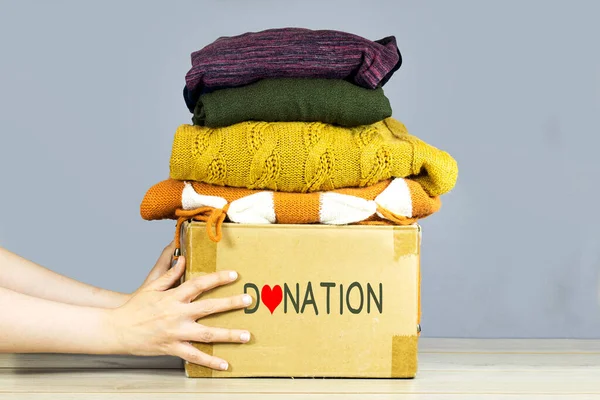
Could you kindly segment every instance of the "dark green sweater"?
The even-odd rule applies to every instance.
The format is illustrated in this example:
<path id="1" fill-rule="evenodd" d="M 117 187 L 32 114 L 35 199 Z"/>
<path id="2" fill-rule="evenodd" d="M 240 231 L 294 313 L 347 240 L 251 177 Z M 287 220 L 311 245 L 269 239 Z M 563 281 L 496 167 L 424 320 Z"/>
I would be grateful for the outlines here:
<path id="1" fill-rule="evenodd" d="M 345 126 L 354 126 L 371 124 L 391 116 L 392 112 L 390 104 L 381 87 L 374 89 L 363 88 L 344 80 L 303 78 L 272 78 L 263 80 L 241 87 L 222 89 L 200 96 L 194 111 L 193 124 L 211 127 L 220 127 L 250 120 L 273 122 L 282 121 L 297 121 L 308 122 L 317 121 Z"/>

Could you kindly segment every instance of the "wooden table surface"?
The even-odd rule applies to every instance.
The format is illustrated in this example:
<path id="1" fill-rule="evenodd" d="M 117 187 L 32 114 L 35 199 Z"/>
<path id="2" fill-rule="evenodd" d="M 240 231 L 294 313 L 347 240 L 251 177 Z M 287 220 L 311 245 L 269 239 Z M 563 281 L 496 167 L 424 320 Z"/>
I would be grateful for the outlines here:
<path id="1" fill-rule="evenodd" d="M 18 355 L 10 354 L 0 355 L 0 400 L 31 399 L 251 399 L 330 399 L 432 399 L 436 400 L 515 399 L 600 399 L 600 340 L 513 340 L 479 339 L 432 339 L 422 338 L 419 347 L 419 373 L 414 380 L 348 379 L 191 379 L 185 377 L 179 360 L 168 357 L 139 357 L 58 355 Z"/>

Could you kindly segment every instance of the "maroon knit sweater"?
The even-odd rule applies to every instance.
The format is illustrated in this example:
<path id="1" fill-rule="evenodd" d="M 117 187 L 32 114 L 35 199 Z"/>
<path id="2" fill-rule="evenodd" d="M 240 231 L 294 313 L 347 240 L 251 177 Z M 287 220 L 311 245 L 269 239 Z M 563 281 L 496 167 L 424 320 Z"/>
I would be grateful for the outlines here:
<path id="1" fill-rule="evenodd" d="M 402 59 L 393 35 L 376 41 L 371 41 L 353 34 L 331 30 L 312 30 L 301 28 L 279 28 L 256 32 L 250 32 L 236 36 L 222 37 L 198 51 L 191 54 L 192 66 L 186 75 L 186 90 L 189 97 L 187 106 L 194 105 L 201 92 L 206 89 L 242 86 L 264 78 L 300 78 L 304 77 L 319 78 L 346 79 L 360 86 L 373 89 L 386 83 L 395 71 L 400 67 Z"/>

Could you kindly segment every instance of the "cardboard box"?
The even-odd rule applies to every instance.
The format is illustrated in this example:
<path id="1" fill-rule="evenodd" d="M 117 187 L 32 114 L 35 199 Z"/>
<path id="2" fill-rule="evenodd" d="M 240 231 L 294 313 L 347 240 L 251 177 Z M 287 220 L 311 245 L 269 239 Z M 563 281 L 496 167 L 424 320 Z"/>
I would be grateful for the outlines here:
<path id="1" fill-rule="evenodd" d="M 255 225 L 223 224 L 223 239 L 218 244 L 208 239 L 204 223 L 188 222 L 182 226 L 182 251 L 188 261 L 185 279 L 220 270 L 236 270 L 239 274 L 238 282 L 212 290 L 204 298 L 228 296 L 247 292 L 256 300 L 247 309 L 214 315 L 200 320 L 203 325 L 249 330 L 253 337 L 247 344 L 194 344 L 199 349 L 227 360 L 230 366 L 229 371 L 217 371 L 186 362 L 185 369 L 187 377 L 312 377 L 413 378 L 417 369 L 418 326 L 420 315 L 420 276 L 419 261 L 421 231 L 419 226 L 395 226 Z"/>

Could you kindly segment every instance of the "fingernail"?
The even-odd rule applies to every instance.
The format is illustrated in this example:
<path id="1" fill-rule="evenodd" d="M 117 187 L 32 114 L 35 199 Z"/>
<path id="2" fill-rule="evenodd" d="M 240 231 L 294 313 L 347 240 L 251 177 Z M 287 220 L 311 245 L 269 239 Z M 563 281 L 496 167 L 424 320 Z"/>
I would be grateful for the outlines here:
<path id="1" fill-rule="evenodd" d="M 236 280 L 238 276 L 237 272 L 233 271 L 232 270 L 229 274 L 230 279 L 232 280 Z"/>
<path id="2" fill-rule="evenodd" d="M 252 302 L 252 298 L 251 296 L 246 294 L 247 295 L 244 295 L 242 300 L 244 305 L 250 305 Z"/>
<path id="3" fill-rule="evenodd" d="M 220 369 L 223 370 L 227 370 L 228 368 L 228 363 L 226 362 L 222 362 L 220 365 Z"/>
<path id="4" fill-rule="evenodd" d="M 181 264 L 183 260 L 182 256 L 177 257 L 179 258 L 173 260 L 172 263 L 171 268 L 181 265 Z"/>
<path id="5" fill-rule="evenodd" d="M 242 332 L 240 336 L 240 340 L 243 342 L 248 342 L 250 339 L 250 333 L 246 332 Z"/>

